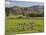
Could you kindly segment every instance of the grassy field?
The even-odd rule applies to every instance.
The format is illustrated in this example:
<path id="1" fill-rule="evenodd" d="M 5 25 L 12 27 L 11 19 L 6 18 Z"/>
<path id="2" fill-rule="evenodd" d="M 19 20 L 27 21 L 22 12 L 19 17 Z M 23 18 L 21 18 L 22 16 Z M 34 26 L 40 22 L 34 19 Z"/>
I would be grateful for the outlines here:
<path id="1" fill-rule="evenodd" d="M 36 17 L 24 18 L 19 18 L 16 16 L 8 16 L 10 17 L 6 17 L 6 21 L 5 25 L 6 35 L 16 34 L 21 33 L 21 34 L 24 33 L 33 33 L 40 32 L 44 32 L 44 21 L 43 17 Z"/>

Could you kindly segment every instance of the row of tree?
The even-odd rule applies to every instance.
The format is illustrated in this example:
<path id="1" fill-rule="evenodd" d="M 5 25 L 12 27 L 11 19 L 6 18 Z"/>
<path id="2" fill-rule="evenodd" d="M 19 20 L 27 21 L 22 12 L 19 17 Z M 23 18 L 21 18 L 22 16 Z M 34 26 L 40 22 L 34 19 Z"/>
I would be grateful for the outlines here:
<path id="1" fill-rule="evenodd" d="M 44 9 L 40 8 L 39 9 L 35 9 L 27 7 L 21 7 L 23 8 L 18 7 L 20 8 L 16 7 L 12 8 L 14 7 L 10 8 L 5 8 L 6 16 L 10 16 L 10 14 L 16 15 L 19 14 L 17 15 L 22 14 L 24 16 L 36 17 L 44 17 Z"/>

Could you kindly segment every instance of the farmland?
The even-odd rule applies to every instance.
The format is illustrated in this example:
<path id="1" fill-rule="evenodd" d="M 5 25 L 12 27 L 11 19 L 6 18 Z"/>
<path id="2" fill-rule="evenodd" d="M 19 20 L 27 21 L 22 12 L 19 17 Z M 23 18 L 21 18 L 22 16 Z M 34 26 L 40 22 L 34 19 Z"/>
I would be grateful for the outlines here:
<path id="1" fill-rule="evenodd" d="M 5 25 L 5 33 L 6 35 L 17 34 L 22 33 L 20 34 L 25 33 L 35 33 L 38 32 L 36 33 L 40 32 L 44 32 L 44 18 L 42 17 L 30 17 L 26 18 L 28 17 L 21 18 L 23 17 L 13 16 L 8 16 L 7 18 L 6 16 L 5 22 L 6 20 Z"/>
<path id="2" fill-rule="evenodd" d="M 44 32 L 44 3 L 42 2 L 33 2 L 21 1 L 13 1 L 9 0 L 11 1 L 8 0 L 8 3 L 6 0 L 6 2 L 5 6 L 6 4 L 5 9 L 5 35 L 11 35 L 16 34 L 14 35 L 18 34 L 31 33 L 37 33 Z M 10 5 L 9 3 L 10 1 Z"/>

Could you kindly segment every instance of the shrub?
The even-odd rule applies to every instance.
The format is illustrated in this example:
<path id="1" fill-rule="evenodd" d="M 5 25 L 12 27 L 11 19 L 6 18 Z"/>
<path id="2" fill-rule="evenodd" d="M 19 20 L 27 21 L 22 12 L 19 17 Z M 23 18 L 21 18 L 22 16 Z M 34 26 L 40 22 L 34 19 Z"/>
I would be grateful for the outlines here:
<path id="1" fill-rule="evenodd" d="M 22 16 L 19 16 L 19 18 L 22 18 Z"/>

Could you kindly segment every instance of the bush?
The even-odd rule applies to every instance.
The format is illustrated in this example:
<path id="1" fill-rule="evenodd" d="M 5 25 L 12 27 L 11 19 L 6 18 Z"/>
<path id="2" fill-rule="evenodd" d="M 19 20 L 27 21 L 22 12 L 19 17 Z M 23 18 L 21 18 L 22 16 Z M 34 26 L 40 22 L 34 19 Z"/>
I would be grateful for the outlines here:
<path id="1" fill-rule="evenodd" d="M 42 13 L 32 13 L 30 14 L 26 14 L 26 16 L 33 17 L 44 17 L 44 14 Z"/>
<path id="2" fill-rule="evenodd" d="M 22 18 L 22 16 L 17 17 L 20 18 Z"/>

